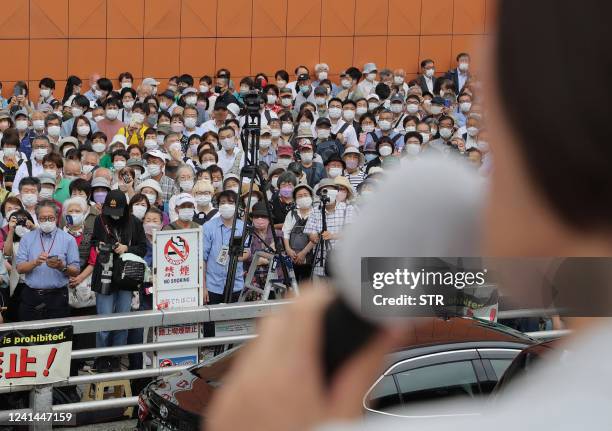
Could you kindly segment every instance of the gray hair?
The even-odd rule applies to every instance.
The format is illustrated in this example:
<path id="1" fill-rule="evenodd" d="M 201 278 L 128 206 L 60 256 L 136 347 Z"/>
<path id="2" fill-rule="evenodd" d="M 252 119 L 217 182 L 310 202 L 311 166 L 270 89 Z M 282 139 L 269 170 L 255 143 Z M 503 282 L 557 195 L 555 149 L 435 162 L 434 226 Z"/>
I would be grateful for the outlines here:
<path id="1" fill-rule="evenodd" d="M 32 139 L 31 144 L 33 146 L 35 141 L 37 141 L 41 140 L 45 141 L 48 147 L 52 146 L 51 145 L 51 143 L 49 139 L 46 135 L 37 135 Z"/>
<path id="2" fill-rule="evenodd" d="M 86 213 L 89 208 L 88 204 L 84 198 L 80 196 L 76 196 L 68 199 L 63 203 L 63 217 L 64 215 L 64 218 L 68 211 L 68 209 L 71 205 L 76 204 L 80 206 L 84 213 Z"/>
<path id="3" fill-rule="evenodd" d="M 57 218 L 58 216 L 59 210 L 54 200 L 48 199 L 44 199 L 37 203 L 37 204 L 35 208 L 35 213 L 38 219 L 39 213 L 42 208 L 48 207 L 53 209 L 55 217 Z"/>
<path id="4" fill-rule="evenodd" d="M 194 175 L 195 177 L 195 173 L 193 169 L 190 165 L 186 164 L 183 164 L 179 165 L 176 172 L 177 172 L 177 178 L 180 174 L 180 171 L 185 170 L 189 171 L 193 177 Z"/>

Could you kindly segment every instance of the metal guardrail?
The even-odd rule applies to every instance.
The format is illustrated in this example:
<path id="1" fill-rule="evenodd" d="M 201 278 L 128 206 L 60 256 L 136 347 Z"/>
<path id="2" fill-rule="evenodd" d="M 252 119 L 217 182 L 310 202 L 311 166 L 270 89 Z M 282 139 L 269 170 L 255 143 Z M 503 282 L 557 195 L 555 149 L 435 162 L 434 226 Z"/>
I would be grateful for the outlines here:
<path id="1" fill-rule="evenodd" d="M 231 320 L 242 320 L 260 317 L 291 301 L 274 301 L 237 304 L 222 304 L 183 310 L 156 310 L 105 315 L 98 315 L 70 318 L 23 322 L 0 325 L 0 330 L 45 329 L 59 326 L 72 325 L 75 334 L 114 330 Z M 183 370 L 186 366 L 155 368 L 74 376 L 65 381 L 43 387 L 23 386 L 0 388 L 0 393 L 23 391 L 31 391 L 31 404 L 41 406 L 40 402 L 36 402 L 38 393 L 39 401 L 51 400 L 50 394 L 52 387 L 95 383 L 105 381 L 165 376 Z M 179 341 L 152 343 L 77 350 L 73 351 L 71 357 L 73 359 L 124 354 L 173 348 L 200 346 L 211 346 L 243 342 L 258 337 L 256 335 L 213 337 Z M 10 413 L 30 413 L 38 411 L 65 412 L 73 413 L 114 408 L 137 406 L 138 396 L 132 397 L 47 406 L 43 409 L 0 410 L 0 421 L 7 421 Z M 550 309 L 533 309 L 529 310 L 510 310 L 497 313 L 499 319 L 548 316 L 556 314 L 558 310 Z M 569 334 L 570 330 L 554 330 L 526 333 L 531 337 L 542 340 L 557 338 Z M 50 429 L 50 425 L 41 424 L 34 429 Z"/>

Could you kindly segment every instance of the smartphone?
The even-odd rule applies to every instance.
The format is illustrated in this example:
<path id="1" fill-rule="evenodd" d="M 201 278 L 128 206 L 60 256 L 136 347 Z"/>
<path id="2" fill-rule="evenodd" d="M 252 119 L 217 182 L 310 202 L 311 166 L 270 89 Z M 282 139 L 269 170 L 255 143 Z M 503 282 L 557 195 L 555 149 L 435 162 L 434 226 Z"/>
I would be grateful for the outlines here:
<path id="1" fill-rule="evenodd" d="M 53 256 L 48 256 L 47 260 L 49 261 L 50 260 L 57 260 L 58 258 L 58 256 L 56 255 L 51 255 Z"/>
<path id="2" fill-rule="evenodd" d="M 444 105 L 447 109 L 448 108 L 451 106 L 451 101 L 449 99 L 445 99 L 444 101 Z"/>
<path id="3" fill-rule="evenodd" d="M 13 94 L 14 96 L 18 96 L 22 94 L 22 87 L 15 85 L 13 89 Z"/>
<path id="4" fill-rule="evenodd" d="M 128 173 L 123 173 L 122 176 L 122 178 L 125 184 L 129 184 L 132 180 L 132 179 L 131 175 L 127 174 Z"/>

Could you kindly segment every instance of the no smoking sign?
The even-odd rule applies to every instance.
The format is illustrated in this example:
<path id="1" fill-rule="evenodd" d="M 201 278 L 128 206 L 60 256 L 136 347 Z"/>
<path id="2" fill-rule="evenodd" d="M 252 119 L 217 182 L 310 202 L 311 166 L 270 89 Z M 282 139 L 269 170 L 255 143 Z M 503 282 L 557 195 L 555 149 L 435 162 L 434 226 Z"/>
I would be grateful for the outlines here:
<path id="1" fill-rule="evenodd" d="M 185 239 L 181 236 L 172 236 L 166 243 L 164 247 L 164 256 L 166 260 L 170 263 L 174 265 L 179 265 L 186 261 L 189 255 L 190 250 L 189 245 Z"/>

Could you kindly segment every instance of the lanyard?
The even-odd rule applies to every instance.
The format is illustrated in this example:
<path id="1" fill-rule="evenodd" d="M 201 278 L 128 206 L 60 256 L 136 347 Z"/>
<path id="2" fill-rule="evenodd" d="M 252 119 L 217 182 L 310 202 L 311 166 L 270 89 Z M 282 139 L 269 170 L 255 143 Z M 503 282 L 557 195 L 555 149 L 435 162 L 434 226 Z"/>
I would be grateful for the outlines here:
<path id="1" fill-rule="evenodd" d="M 46 252 L 48 254 L 50 253 L 54 244 L 57 234 L 57 228 L 53 237 L 51 244 L 49 248 Z M 44 246 L 42 236 L 42 232 L 40 232 L 39 235 L 41 246 L 43 253 L 45 253 L 45 249 Z"/>

